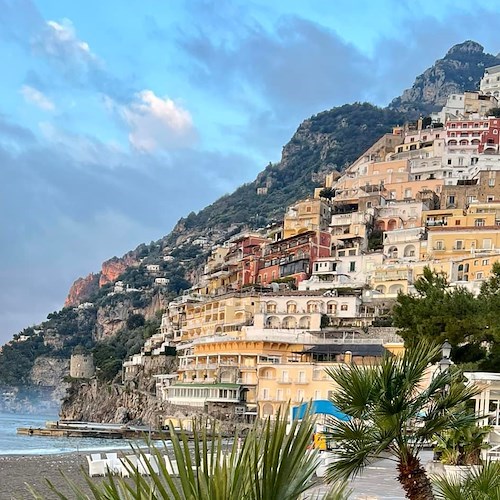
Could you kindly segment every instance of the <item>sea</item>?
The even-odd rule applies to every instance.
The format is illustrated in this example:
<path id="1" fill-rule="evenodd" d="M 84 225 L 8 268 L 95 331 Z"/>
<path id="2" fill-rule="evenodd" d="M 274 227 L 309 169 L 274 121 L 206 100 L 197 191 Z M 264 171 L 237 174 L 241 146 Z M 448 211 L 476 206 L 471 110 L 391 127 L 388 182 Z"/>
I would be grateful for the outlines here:
<path id="1" fill-rule="evenodd" d="M 45 413 L 33 414 L 0 412 L 0 455 L 41 455 L 77 452 L 102 452 L 119 449 L 129 449 L 134 442 L 127 440 L 114 440 L 98 438 L 73 438 L 18 435 L 15 430 L 19 427 L 29 427 L 36 428 L 45 426 L 45 422 L 58 420 L 57 414 Z"/>

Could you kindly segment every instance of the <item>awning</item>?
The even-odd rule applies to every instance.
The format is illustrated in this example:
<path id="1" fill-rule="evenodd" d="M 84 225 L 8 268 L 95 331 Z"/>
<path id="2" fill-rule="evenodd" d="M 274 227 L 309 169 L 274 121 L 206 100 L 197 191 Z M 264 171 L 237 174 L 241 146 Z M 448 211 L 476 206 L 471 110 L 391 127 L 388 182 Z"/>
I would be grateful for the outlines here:
<path id="1" fill-rule="evenodd" d="M 316 345 L 301 352 L 301 354 L 318 354 L 331 355 L 344 354 L 348 351 L 351 352 L 352 356 L 376 356 L 374 357 L 382 356 L 387 352 L 385 348 L 382 344 L 372 344 L 350 343 L 334 343 L 330 344 Z"/>
<path id="2" fill-rule="evenodd" d="M 292 419 L 303 419 L 307 410 L 312 414 L 323 414 L 332 416 L 338 420 L 347 421 L 351 418 L 346 414 L 340 411 L 333 403 L 328 400 L 314 400 L 309 403 L 304 403 L 299 406 L 292 408 Z"/>

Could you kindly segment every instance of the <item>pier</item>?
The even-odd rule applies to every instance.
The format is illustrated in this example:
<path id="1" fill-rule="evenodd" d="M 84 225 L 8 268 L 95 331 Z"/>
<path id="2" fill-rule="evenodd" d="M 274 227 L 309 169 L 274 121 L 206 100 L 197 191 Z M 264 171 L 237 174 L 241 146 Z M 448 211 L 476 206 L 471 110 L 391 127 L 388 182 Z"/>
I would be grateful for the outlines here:
<path id="1" fill-rule="evenodd" d="M 17 428 L 17 434 L 21 435 L 51 437 L 103 438 L 108 439 L 138 439 L 147 437 L 154 440 L 165 439 L 168 435 L 168 431 L 160 431 L 151 429 L 145 426 L 132 426 L 116 424 L 105 424 L 90 422 L 58 421 L 56 422 L 46 422 L 46 426 L 37 428 L 29 427 L 23 427 Z"/>

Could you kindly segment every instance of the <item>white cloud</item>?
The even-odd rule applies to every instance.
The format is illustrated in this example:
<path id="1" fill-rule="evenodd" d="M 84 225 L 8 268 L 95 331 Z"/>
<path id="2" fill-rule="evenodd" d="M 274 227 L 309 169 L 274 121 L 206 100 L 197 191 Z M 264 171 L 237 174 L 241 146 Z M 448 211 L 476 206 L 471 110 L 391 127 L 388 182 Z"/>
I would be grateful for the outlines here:
<path id="1" fill-rule="evenodd" d="M 192 145 L 197 135 L 190 113 L 171 99 L 158 97 L 152 90 L 144 90 L 136 94 L 136 101 L 131 103 L 127 106 L 120 106 L 119 112 L 129 129 L 129 140 L 132 146 L 139 151 L 148 152 L 164 149 L 182 148 Z"/>
<path id="2" fill-rule="evenodd" d="M 91 51 L 88 43 L 78 38 L 72 21 L 68 19 L 63 19 L 59 22 L 51 20 L 46 21 L 45 28 L 32 40 L 32 44 L 35 50 L 53 61 L 66 67 L 67 71 L 74 71 L 78 68 L 80 70 L 88 71 L 94 68 L 102 66 L 101 60 Z"/>
<path id="3" fill-rule="evenodd" d="M 47 111 L 55 111 L 55 105 L 47 96 L 37 89 L 28 85 L 23 85 L 20 91 L 26 101 L 35 105 L 41 109 Z"/>

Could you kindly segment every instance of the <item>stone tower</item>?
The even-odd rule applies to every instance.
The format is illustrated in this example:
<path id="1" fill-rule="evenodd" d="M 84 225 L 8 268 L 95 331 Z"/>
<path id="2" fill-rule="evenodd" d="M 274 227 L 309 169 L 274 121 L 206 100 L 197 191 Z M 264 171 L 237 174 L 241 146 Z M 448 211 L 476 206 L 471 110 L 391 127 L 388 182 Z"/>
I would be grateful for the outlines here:
<path id="1" fill-rule="evenodd" d="M 71 355 L 70 362 L 70 376 L 73 378 L 90 378 L 94 376 L 95 372 L 95 368 L 92 353 L 75 353 Z"/>

